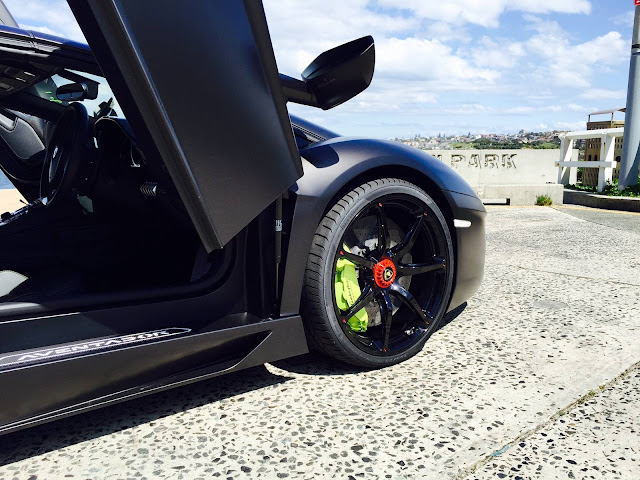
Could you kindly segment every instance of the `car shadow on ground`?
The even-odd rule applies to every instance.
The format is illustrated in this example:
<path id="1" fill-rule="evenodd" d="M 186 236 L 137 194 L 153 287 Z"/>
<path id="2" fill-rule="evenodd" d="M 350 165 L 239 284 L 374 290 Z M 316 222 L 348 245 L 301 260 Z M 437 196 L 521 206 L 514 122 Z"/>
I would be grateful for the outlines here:
<path id="1" fill-rule="evenodd" d="M 164 417 L 207 405 L 221 400 L 245 394 L 258 389 L 287 382 L 292 377 L 272 373 L 263 365 L 209 380 L 181 387 L 37 426 L 16 432 L 0 437 L 0 467 L 32 457 L 148 423 L 156 421 Z M 285 372 L 312 375 L 345 375 L 363 372 L 365 369 L 347 365 L 313 352 L 312 353 L 273 363 L 276 367 Z M 466 303 L 444 316 L 437 330 L 444 328 L 459 316 L 466 307 Z"/>
<path id="2" fill-rule="evenodd" d="M 310 375 L 338 375 L 355 374 L 370 370 L 362 367 L 358 367 L 349 365 L 313 351 L 307 354 L 275 362 L 271 362 L 273 366 L 290 373 Z M 437 327 L 436 332 L 446 327 L 458 317 L 468 307 L 466 302 L 445 315 Z"/>
<path id="3" fill-rule="evenodd" d="M 8 434 L 0 437 L 0 467 L 82 442 L 88 441 L 133 427 L 158 420 L 164 417 L 207 405 L 224 399 L 245 394 L 252 391 L 270 386 L 284 383 L 292 378 L 282 375 L 272 374 L 263 365 L 256 367 L 144 397 Z"/>

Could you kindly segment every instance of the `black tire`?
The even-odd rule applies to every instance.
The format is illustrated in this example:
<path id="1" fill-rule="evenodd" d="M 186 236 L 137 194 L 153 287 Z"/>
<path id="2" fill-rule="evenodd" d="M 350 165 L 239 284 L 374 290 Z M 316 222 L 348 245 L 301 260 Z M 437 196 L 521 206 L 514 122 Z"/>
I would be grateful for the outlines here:
<path id="1" fill-rule="evenodd" d="M 417 186 L 401 179 L 383 178 L 364 183 L 345 195 L 329 210 L 317 228 L 305 273 L 302 303 L 302 314 L 310 347 L 341 361 L 368 368 L 379 368 L 402 362 L 419 352 L 427 340 L 436 329 L 448 306 L 454 277 L 454 257 L 451 236 L 445 217 L 430 196 Z M 335 294 L 336 282 L 336 262 L 342 258 L 347 259 L 356 268 L 360 290 L 358 298 L 346 312 L 338 307 Z M 365 307 L 369 324 L 366 331 L 354 331 L 350 324 L 357 303 L 359 314 Z"/>

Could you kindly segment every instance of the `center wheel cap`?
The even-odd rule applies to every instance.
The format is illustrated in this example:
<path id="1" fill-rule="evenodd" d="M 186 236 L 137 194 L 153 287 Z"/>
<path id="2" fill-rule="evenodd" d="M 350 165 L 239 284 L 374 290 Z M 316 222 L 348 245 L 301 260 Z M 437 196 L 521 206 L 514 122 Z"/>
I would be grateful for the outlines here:
<path id="1" fill-rule="evenodd" d="M 396 274 L 396 268 L 392 260 L 387 257 L 383 257 L 373 268 L 374 278 L 376 285 L 381 288 L 387 288 L 391 286 L 395 280 Z"/>

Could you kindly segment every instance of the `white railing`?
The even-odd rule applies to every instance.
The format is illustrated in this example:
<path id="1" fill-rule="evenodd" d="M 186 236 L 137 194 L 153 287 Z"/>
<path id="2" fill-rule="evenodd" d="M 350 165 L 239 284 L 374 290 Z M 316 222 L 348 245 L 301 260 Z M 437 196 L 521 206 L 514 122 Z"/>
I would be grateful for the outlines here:
<path id="1" fill-rule="evenodd" d="M 624 127 L 583 131 L 569 132 L 559 135 L 561 142 L 561 148 L 560 159 L 555 165 L 559 167 L 558 176 L 558 184 L 569 184 L 570 172 L 570 168 L 599 168 L 598 183 L 598 192 L 602 192 L 608 182 L 612 182 L 613 174 L 613 169 L 617 167 L 617 163 L 614 158 L 615 144 L 615 139 L 623 136 L 624 132 Z M 571 161 L 574 141 L 580 139 L 601 139 L 601 144 L 600 161 Z"/>

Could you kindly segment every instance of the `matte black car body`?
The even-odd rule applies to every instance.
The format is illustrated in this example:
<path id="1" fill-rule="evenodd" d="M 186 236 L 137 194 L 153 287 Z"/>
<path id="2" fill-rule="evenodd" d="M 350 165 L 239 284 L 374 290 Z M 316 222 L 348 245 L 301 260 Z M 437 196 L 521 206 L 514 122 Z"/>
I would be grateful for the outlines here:
<path id="1" fill-rule="evenodd" d="M 0 304 L 0 434 L 121 401 L 309 351 L 299 311 L 304 270 L 316 226 L 333 202 L 352 187 L 367 180 L 386 176 L 406 179 L 420 186 L 438 203 L 453 233 L 456 259 L 455 284 L 448 310 L 458 307 L 474 293 L 482 280 L 484 264 L 484 206 L 461 177 L 436 159 L 420 151 L 386 141 L 342 137 L 296 117 L 291 118 L 294 136 L 288 126 L 282 89 L 274 83 L 277 73 L 265 59 L 273 56 L 258 2 L 237 2 L 222 13 L 217 28 L 233 30 L 238 46 L 254 45 L 268 79 L 252 86 L 268 94 L 248 96 L 253 104 L 239 108 L 236 96 L 219 105 L 234 83 L 223 75 L 205 77 L 221 93 L 209 102 L 235 118 L 232 131 L 227 118 L 213 118 L 207 129 L 188 122 L 179 128 L 164 115 L 143 84 L 134 98 L 126 71 L 158 75 L 140 70 L 142 63 L 129 62 L 117 30 L 140 20 L 140 9 L 152 10 L 138 26 L 141 36 L 150 35 L 143 23 L 163 22 L 163 8 L 172 4 L 163 0 L 151 8 L 143 2 L 97 1 L 69 1 L 99 59 L 96 64 L 88 47 L 61 39 L 10 28 L 0 29 L 0 42 L 6 50 L 8 42 L 26 51 L 24 69 L 38 54 L 43 78 L 66 68 L 107 76 L 133 128 L 132 134 L 150 156 L 162 157 L 205 247 L 214 255 L 217 269 L 192 285 L 84 296 L 80 299 L 32 303 Z M 213 31 L 211 20 L 193 14 L 203 2 L 186 2 L 190 7 L 171 17 L 175 30 L 162 47 L 190 29 Z M 282 264 L 277 266 L 274 259 L 273 201 L 282 194 L 284 199 Z M 260 156 L 257 150 L 237 161 L 237 142 L 247 138 L 278 137 L 270 153 Z M 26 97 L 8 92 L 0 100 L 0 106 L 19 110 Z M 43 116 L 54 116 L 59 105 L 37 105 Z M 194 164 L 189 156 L 206 155 L 208 162 Z M 456 228 L 454 220 L 471 222 L 469 228 Z M 112 19 L 125 9 L 124 24 Z M 172 88 L 167 84 L 160 95 L 167 99 Z M 179 105 L 173 105 L 178 116 L 186 114 Z M 236 143 L 220 140 L 231 133 Z M 235 75 L 252 68 L 240 65 Z M 234 160 L 221 163 L 216 156 Z M 42 52 L 42 44 L 53 46 Z"/>
<path id="2" fill-rule="evenodd" d="M 291 234 L 297 238 L 300 245 L 310 245 L 316 227 L 326 210 L 337 198 L 357 184 L 370 179 L 392 176 L 414 182 L 423 188 L 434 198 L 451 222 L 451 229 L 455 231 L 457 264 L 456 283 L 449 310 L 456 308 L 471 296 L 477 290 L 483 277 L 485 248 L 483 219 L 486 213 L 483 204 L 464 180 L 451 169 L 435 158 L 418 150 L 388 141 L 343 137 L 335 137 L 311 145 L 300 152 L 303 159 L 304 175 L 292 189 L 297 194 Z M 291 247 L 288 256 L 289 263 L 284 278 L 283 302 L 280 311 L 287 312 L 298 311 L 302 276 L 308 250 Z M 471 221 L 471 228 L 454 228 L 453 219 Z"/>

